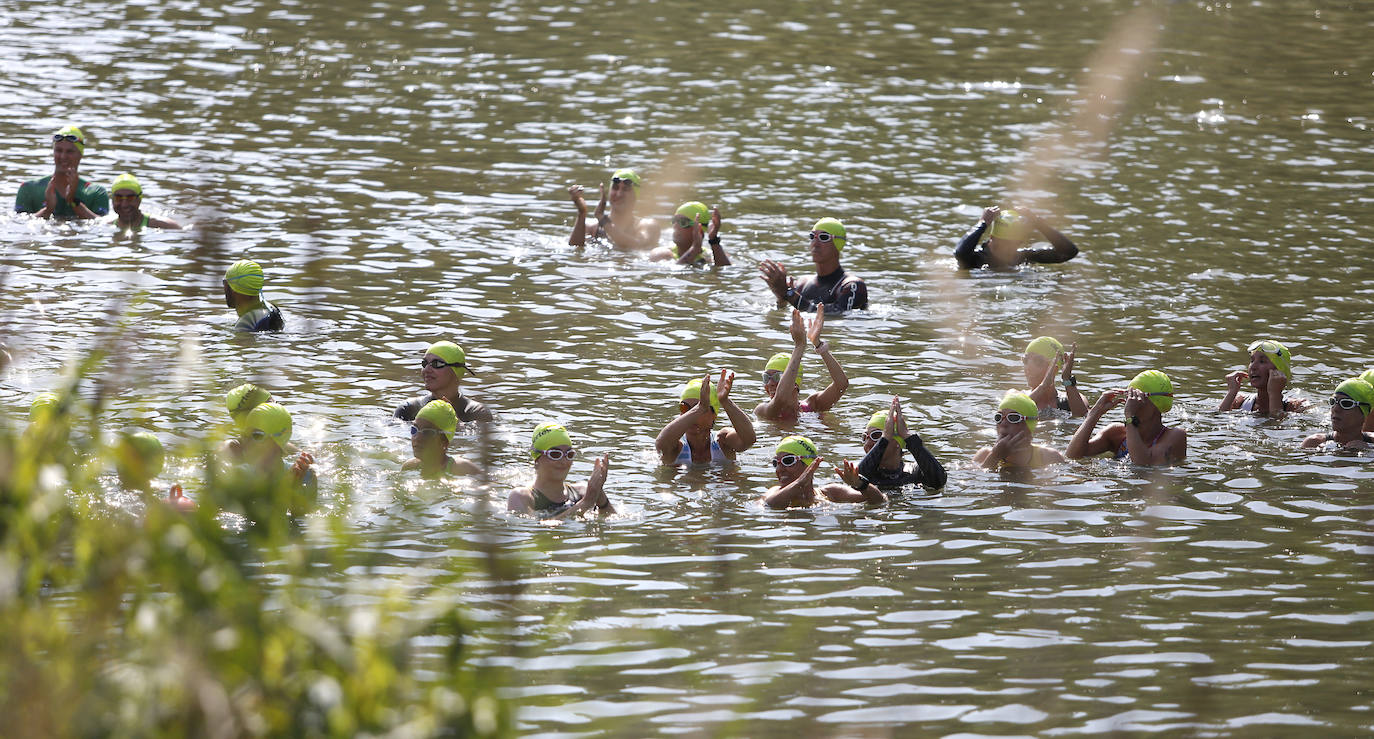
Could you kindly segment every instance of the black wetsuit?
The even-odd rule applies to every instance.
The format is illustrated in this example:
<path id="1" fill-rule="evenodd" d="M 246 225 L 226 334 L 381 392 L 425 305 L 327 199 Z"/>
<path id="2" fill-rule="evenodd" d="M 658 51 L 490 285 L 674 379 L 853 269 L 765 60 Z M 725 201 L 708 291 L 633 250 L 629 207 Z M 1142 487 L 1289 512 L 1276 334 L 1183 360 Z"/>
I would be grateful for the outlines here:
<path id="1" fill-rule="evenodd" d="M 493 417 L 489 409 L 481 403 L 471 399 L 460 393 L 454 408 L 460 422 L 483 421 L 491 421 Z M 404 421 L 413 421 L 421 409 L 430 402 L 439 399 L 431 394 L 426 394 L 408 401 L 397 407 L 394 413 L 394 417 Z"/>
<path id="2" fill-rule="evenodd" d="M 572 507 L 580 501 L 581 497 L 571 485 L 565 485 L 565 491 L 566 500 L 559 502 L 553 502 L 540 491 L 531 487 L 532 497 L 531 509 L 544 516 L 556 515 Z"/>
<path id="3" fill-rule="evenodd" d="M 946 484 L 947 474 L 940 462 L 925 448 L 918 434 L 912 434 L 904 439 L 905 446 L 915 459 L 915 466 L 893 470 L 883 470 L 879 466 L 889 442 L 887 438 L 880 438 L 857 465 L 858 473 L 880 488 L 895 488 L 907 485 L 919 484 L 932 489 L 941 488 Z"/>
<path id="4" fill-rule="evenodd" d="M 1042 263 L 1060 263 L 1070 260 L 1079 253 L 1075 244 L 1061 233 L 1037 218 L 1032 223 L 1033 227 L 1046 237 L 1049 242 L 1049 246 L 1024 247 L 1017 250 L 1017 263 L 1025 262 Z M 962 238 L 956 247 L 954 255 L 962 269 L 973 269 L 989 265 L 988 243 L 982 239 L 990 224 L 980 220 L 976 226 Z"/>
<path id="5" fill-rule="evenodd" d="M 868 308 L 868 298 L 865 284 L 861 277 L 846 272 L 841 266 L 833 272 L 820 276 L 810 275 L 795 282 L 795 289 L 787 294 L 783 301 L 805 313 L 813 312 L 818 305 L 824 305 L 826 314 L 842 313 L 854 309 L 864 310 Z"/>

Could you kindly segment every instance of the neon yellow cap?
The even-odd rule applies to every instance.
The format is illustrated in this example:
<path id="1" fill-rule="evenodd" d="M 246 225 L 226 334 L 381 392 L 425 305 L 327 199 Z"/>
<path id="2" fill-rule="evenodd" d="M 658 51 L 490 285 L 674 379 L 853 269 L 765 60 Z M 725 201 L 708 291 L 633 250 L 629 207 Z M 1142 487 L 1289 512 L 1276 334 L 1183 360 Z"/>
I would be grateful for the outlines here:
<path id="1" fill-rule="evenodd" d="M 630 181 L 636 194 L 639 193 L 642 182 L 641 177 L 633 169 L 627 168 L 617 169 L 613 174 L 611 178 Z"/>
<path id="2" fill-rule="evenodd" d="M 791 356 L 789 353 L 784 353 L 780 352 L 773 355 L 766 364 L 764 372 L 771 371 L 785 372 Z M 799 366 L 797 370 L 796 379 L 796 385 L 799 389 L 802 384 L 802 368 Z"/>
<path id="3" fill-rule="evenodd" d="M 122 432 L 116 450 L 116 467 L 122 479 L 144 485 L 161 473 L 164 468 L 164 448 L 158 437 L 147 431 L 127 432 Z"/>
<path id="4" fill-rule="evenodd" d="M 1291 378 L 1291 352 L 1279 342 L 1271 340 L 1259 340 L 1252 343 L 1247 349 L 1247 353 L 1251 354 L 1256 351 L 1260 351 L 1270 359 L 1271 363 L 1286 376 Z"/>
<path id="5" fill-rule="evenodd" d="M 675 212 L 675 215 L 681 215 L 689 217 L 698 224 L 705 224 L 709 219 L 709 210 L 705 204 L 698 201 L 689 201 L 679 206 Z"/>
<path id="6" fill-rule="evenodd" d="M 272 396 L 269 392 L 252 383 L 245 383 L 230 390 L 226 396 L 226 407 L 235 422 L 242 427 L 249 412 L 259 404 L 272 401 Z"/>
<path id="7" fill-rule="evenodd" d="M 1374 405 L 1374 386 L 1362 378 L 1351 378 L 1344 381 L 1337 386 L 1334 392 L 1343 394 L 1361 404 L 1362 413 L 1367 416 Z"/>
<path id="8" fill-rule="evenodd" d="M 804 437 L 797 435 L 793 435 L 784 438 L 775 449 L 775 455 L 784 454 L 793 454 L 805 458 L 813 459 L 818 456 L 818 449 L 811 441 Z"/>
<path id="9" fill-rule="evenodd" d="M 461 366 L 451 368 L 460 380 L 466 374 L 476 374 L 466 365 L 466 356 L 464 350 L 454 342 L 446 341 L 440 341 L 432 344 L 427 348 L 426 353 L 435 355 L 448 364 Z"/>
<path id="10" fill-rule="evenodd" d="M 121 190 L 133 190 L 136 195 L 141 197 L 143 193 L 141 185 L 135 176 L 131 173 L 125 173 L 118 176 L 111 184 L 109 190 L 110 195 L 114 195 Z"/>
<path id="11" fill-rule="evenodd" d="M 416 420 L 423 419 L 433 424 L 444 434 L 446 439 L 451 441 L 456 431 L 458 421 L 456 413 L 453 407 L 447 400 L 437 399 L 426 404 L 416 415 Z"/>
<path id="12" fill-rule="evenodd" d="M 532 459 L 537 459 L 541 453 L 555 447 L 565 445 L 571 447 L 572 443 L 570 436 L 562 425 L 552 422 L 546 422 L 536 427 L 532 434 L 532 448 L 530 452 Z"/>
<path id="13" fill-rule="evenodd" d="M 292 420 L 289 411 L 279 404 L 272 402 L 264 402 L 255 407 L 248 415 L 244 424 L 244 429 L 249 432 L 260 431 L 274 440 L 284 452 L 292 434 Z"/>
<path id="14" fill-rule="evenodd" d="M 1149 395 L 1149 400 L 1157 407 L 1161 414 L 1169 411 L 1173 404 L 1173 386 L 1169 377 L 1163 372 L 1156 370 L 1148 370 L 1140 373 L 1129 382 L 1129 387 L 1143 391 Z"/>
<path id="15" fill-rule="evenodd" d="M 1008 391 L 999 405 L 999 410 L 1009 410 L 1017 412 L 1026 417 L 1025 423 L 1030 431 L 1034 431 L 1038 421 L 1038 405 L 1026 393 L 1018 391 Z"/>
<path id="16" fill-rule="evenodd" d="M 30 422 L 34 422 L 42 418 L 52 417 L 58 410 L 61 398 L 57 393 L 46 391 L 36 395 L 31 402 L 29 417 Z"/>
<path id="17" fill-rule="evenodd" d="M 1360 375 L 1360 378 L 1374 386 L 1374 369 L 1370 369 Z"/>
<path id="18" fill-rule="evenodd" d="M 54 142 L 65 136 L 75 136 L 77 140 L 73 142 L 78 149 L 78 151 L 84 155 L 85 145 L 85 135 L 79 127 L 72 125 L 68 125 L 55 132 L 53 136 Z"/>
<path id="19" fill-rule="evenodd" d="M 1042 336 L 1036 338 L 1029 343 L 1025 350 L 1026 354 L 1036 354 L 1048 359 L 1058 365 L 1064 352 L 1063 344 L 1052 337 L 1046 336 Z"/>
<path id="20" fill-rule="evenodd" d="M 1016 210 L 1000 210 L 998 217 L 992 223 L 988 233 L 989 237 L 1012 240 L 1019 242 L 1023 241 L 1027 238 L 1029 230 L 1025 221 Z"/>
<path id="21" fill-rule="evenodd" d="M 846 231 L 842 222 L 837 219 L 830 217 L 825 217 L 817 221 L 812 228 L 813 231 L 823 231 L 831 235 L 837 251 L 842 251 L 846 243 Z"/>
<path id="22" fill-rule="evenodd" d="M 690 400 L 695 401 L 700 401 L 702 378 L 694 378 L 684 385 L 680 394 L 680 401 L 685 402 Z M 721 405 L 716 388 L 713 384 L 710 391 L 710 405 L 714 412 L 719 413 Z"/>
<path id="23" fill-rule="evenodd" d="M 224 279 L 228 282 L 231 290 L 241 295 L 255 296 L 261 293 L 265 280 L 263 270 L 256 262 L 249 260 L 240 260 L 231 265 L 226 272 Z"/>

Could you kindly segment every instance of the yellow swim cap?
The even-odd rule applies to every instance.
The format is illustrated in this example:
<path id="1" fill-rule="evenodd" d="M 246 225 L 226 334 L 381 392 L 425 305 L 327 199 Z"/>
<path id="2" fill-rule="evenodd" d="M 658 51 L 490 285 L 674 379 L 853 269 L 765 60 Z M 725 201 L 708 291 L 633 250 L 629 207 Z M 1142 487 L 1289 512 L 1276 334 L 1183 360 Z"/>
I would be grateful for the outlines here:
<path id="1" fill-rule="evenodd" d="M 1038 422 L 1038 405 L 1026 393 L 1018 391 L 1008 391 L 999 405 L 999 410 L 1009 410 L 1017 412 L 1026 417 L 1027 429 L 1033 432 Z"/>
<path id="2" fill-rule="evenodd" d="M 289 411 L 282 406 L 272 402 L 264 402 L 252 409 L 245 420 L 244 430 L 250 432 L 261 432 L 271 438 L 284 452 L 292 434 L 292 421 Z"/>
<path id="3" fill-rule="evenodd" d="M 773 355 L 766 364 L 764 372 L 771 371 L 785 372 L 790 360 L 791 354 L 781 352 Z M 797 370 L 796 379 L 796 386 L 800 389 L 802 382 L 802 368 L 799 366 Z"/>
<path id="4" fill-rule="evenodd" d="M 453 407 L 447 400 L 437 399 L 426 404 L 416 415 L 416 420 L 423 419 L 433 424 L 444 434 L 446 439 L 451 441 L 456 431 L 458 421 L 456 413 Z"/>
<path id="5" fill-rule="evenodd" d="M 1279 342 L 1271 340 L 1257 340 L 1247 348 L 1247 353 L 1251 354 L 1255 351 L 1259 351 L 1269 358 L 1276 368 L 1291 379 L 1291 352 Z"/>
<path id="6" fill-rule="evenodd" d="M 226 406 L 231 416 L 238 425 L 242 427 L 249 412 L 258 405 L 272 400 L 271 393 L 251 383 L 245 383 L 230 390 L 226 396 Z"/>
<path id="7" fill-rule="evenodd" d="M 885 431 L 889 410 L 880 410 L 875 412 L 870 418 L 868 423 L 866 429 L 881 429 Z M 893 441 L 900 447 L 904 447 L 904 441 L 894 430 Z"/>
<path id="8" fill-rule="evenodd" d="M 812 442 L 804 437 L 797 435 L 793 435 L 784 438 L 775 449 L 775 455 L 782 454 L 793 454 L 805 458 L 813 459 L 818 456 L 818 450 Z"/>
<path id="9" fill-rule="evenodd" d="M 236 293 L 249 296 L 255 296 L 261 293 L 265 280 L 263 270 L 256 262 L 249 260 L 240 260 L 231 265 L 226 272 L 224 279 L 228 282 L 230 289 Z"/>
<path id="10" fill-rule="evenodd" d="M 159 439 L 148 431 L 126 432 L 121 433 L 116 450 L 116 467 L 121 479 L 144 485 L 161 473 L 164 467 L 164 449 Z"/>
<path id="11" fill-rule="evenodd" d="M 627 168 L 623 168 L 615 171 L 612 176 L 613 179 L 627 180 L 631 183 L 636 194 L 638 194 L 642 183 L 641 177 L 632 169 Z"/>
<path id="12" fill-rule="evenodd" d="M 709 210 L 705 204 L 698 201 L 690 201 L 683 204 L 675 211 L 675 215 L 680 215 L 690 217 L 696 224 L 705 224 L 709 219 Z"/>
<path id="13" fill-rule="evenodd" d="M 991 238 L 1007 239 L 1019 242 L 1025 240 L 1029 234 L 1028 226 L 1016 210 L 1000 210 L 998 217 L 992 223 L 988 233 Z"/>
<path id="14" fill-rule="evenodd" d="M 109 189 L 109 194 L 114 195 L 120 190 L 132 190 L 134 194 L 141 197 L 143 192 L 140 184 L 136 177 L 131 173 L 125 173 L 118 176 L 112 183 Z"/>
<path id="15" fill-rule="evenodd" d="M 85 135 L 79 127 L 72 125 L 67 125 L 53 134 L 53 139 L 54 143 L 67 137 L 76 137 L 72 143 L 77 147 L 79 152 L 84 154 L 85 146 Z"/>
<path id="16" fill-rule="evenodd" d="M 1344 381 L 1337 386 L 1334 392 L 1343 394 L 1361 404 L 1362 413 L 1367 416 L 1374 405 L 1374 386 L 1362 378 L 1351 378 Z"/>
<path id="17" fill-rule="evenodd" d="M 427 348 L 426 353 L 435 355 L 445 362 L 451 365 L 460 365 L 451 368 L 459 379 L 469 373 L 473 374 L 466 364 L 466 358 L 464 350 L 455 343 L 448 341 L 440 341 L 432 344 Z"/>
<path id="18" fill-rule="evenodd" d="M 573 446 L 568 432 L 562 425 L 552 422 L 547 422 L 535 427 L 532 436 L 532 447 L 530 454 L 532 459 L 537 459 L 541 453 L 557 446 Z"/>
<path id="19" fill-rule="evenodd" d="M 831 235 L 837 251 L 842 251 L 846 243 L 846 233 L 844 225 L 837 219 L 830 217 L 825 217 L 817 221 L 813 226 L 812 231 L 822 231 Z"/>
<path id="20" fill-rule="evenodd" d="M 40 393 L 32 400 L 29 413 L 29 419 L 31 423 L 43 418 L 47 418 L 57 413 L 61 399 L 57 393 L 48 391 Z"/>
<path id="21" fill-rule="evenodd" d="M 1362 379 L 1373 386 L 1374 386 L 1374 369 L 1370 369 L 1360 375 L 1360 379 Z"/>
<path id="22" fill-rule="evenodd" d="M 1140 373 L 1129 382 L 1129 387 L 1143 391 L 1149 395 L 1149 400 L 1157 407 L 1161 414 L 1169 411 L 1173 403 L 1173 386 L 1171 381 L 1165 373 L 1157 370 L 1148 370 Z"/>
<path id="23" fill-rule="evenodd" d="M 1060 363 L 1064 350 L 1062 343 L 1050 336 L 1042 336 L 1036 338 L 1029 343 L 1025 350 L 1025 354 L 1036 354 L 1046 358 L 1057 365 Z"/>
<path id="24" fill-rule="evenodd" d="M 680 401 L 684 402 L 689 401 L 700 401 L 702 378 L 694 378 L 685 384 L 682 389 L 680 395 Z M 721 404 L 717 394 L 716 386 L 712 385 L 710 392 L 710 405 L 713 411 L 717 413 L 721 410 Z"/>

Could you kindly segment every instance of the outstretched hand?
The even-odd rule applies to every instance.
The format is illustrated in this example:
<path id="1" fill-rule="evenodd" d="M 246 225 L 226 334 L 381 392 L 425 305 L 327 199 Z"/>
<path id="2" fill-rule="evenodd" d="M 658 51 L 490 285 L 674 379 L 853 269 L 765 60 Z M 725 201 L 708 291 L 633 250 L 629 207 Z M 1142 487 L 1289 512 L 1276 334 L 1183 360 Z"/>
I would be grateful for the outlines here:
<path id="1" fill-rule="evenodd" d="M 568 193 L 571 201 L 575 206 L 577 211 L 580 216 L 585 217 L 587 212 L 587 208 L 583 194 L 583 187 L 580 185 L 573 185 L 568 188 Z"/>
<path id="2" fill-rule="evenodd" d="M 820 342 L 820 338 L 824 322 L 824 306 L 818 304 L 816 308 L 815 317 L 808 323 L 806 334 L 808 339 L 813 346 L 817 346 Z"/>
<path id="3" fill-rule="evenodd" d="M 803 346 L 807 336 L 807 331 L 800 313 L 795 307 L 791 313 L 791 323 L 789 329 L 790 336 L 796 346 Z"/>
<path id="4" fill-rule="evenodd" d="M 735 378 L 735 372 L 725 369 L 721 369 L 720 376 L 717 387 L 716 396 L 723 405 L 727 400 Z"/>
<path id="5" fill-rule="evenodd" d="M 860 489 L 860 476 L 856 464 L 849 460 L 842 460 L 839 465 L 834 466 L 835 471 L 844 483 L 852 488 L 856 489 Z"/>

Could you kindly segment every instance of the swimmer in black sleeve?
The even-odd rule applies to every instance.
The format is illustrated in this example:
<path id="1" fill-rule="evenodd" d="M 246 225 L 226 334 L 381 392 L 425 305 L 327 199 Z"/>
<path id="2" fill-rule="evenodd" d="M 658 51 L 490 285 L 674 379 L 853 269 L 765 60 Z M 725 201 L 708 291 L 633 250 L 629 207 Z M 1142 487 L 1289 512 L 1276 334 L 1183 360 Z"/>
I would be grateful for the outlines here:
<path id="1" fill-rule="evenodd" d="M 804 312 L 810 313 L 818 306 L 823 306 L 826 313 L 834 314 L 867 309 L 868 301 L 866 286 L 862 278 L 843 269 L 840 263 L 840 254 L 846 243 L 845 228 L 839 220 L 832 218 L 823 218 L 817 221 L 809 235 L 811 257 L 816 266 L 816 275 L 803 277 L 799 282 L 789 277 L 785 268 L 774 260 L 763 260 L 760 264 L 760 275 L 779 302 L 779 308 L 784 303 Z"/>
<path id="2" fill-rule="evenodd" d="M 1003 269 L 1026 263 L 1063 263 L 1075 257 L 1079 250 L 1073 242 L 1030 211 L 1001 210 L 997 205 L 984 210 L 982 217 L 978 224 L 960 240 L 953 254 L 962 269 L 973 269 L 985 266 L 996 269 Z M 1026 246 L 1033 230 L 1038 231 L 1049 241 L 1049 246 L 1040 245 L 1034 248 Z"/>
<path id="3" fill-rule="evenodd" d="M 421 374 L 427 393 L 404 403 L 395 410 L 394 417 L 404 421 L 414 421 L 421 409 L 434 400 L 446 400 L 453 408 L 460 422 L 492 421 L 492 413 L 485 405 L 462 394 L 459 384 L 462 378 L 471 371 L 462 348 L 450 341 L 439 341 L 429 346 L 421 362 Z"/>
<path id="4" fill-rule="evenodd" d="M 858 472 L 862 477 L 880 488 L 897 488 L 909 485 L 920 485 L 933 489 L 941 488 L 946 484 L 947 474 L 941 463 L 925 448 L 918 434 L 908 432 L 898 398 L 893 396 L 889 410 L 876 412 L 870 420 L 864 435 L 865 455 L 858 464 Z M 910 450 L 916 464 L 909 468 L 904 467 L 902 460 L 902 449 Z"/>

